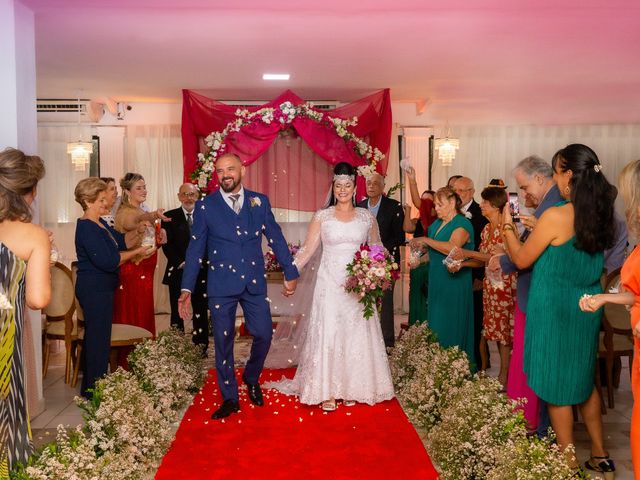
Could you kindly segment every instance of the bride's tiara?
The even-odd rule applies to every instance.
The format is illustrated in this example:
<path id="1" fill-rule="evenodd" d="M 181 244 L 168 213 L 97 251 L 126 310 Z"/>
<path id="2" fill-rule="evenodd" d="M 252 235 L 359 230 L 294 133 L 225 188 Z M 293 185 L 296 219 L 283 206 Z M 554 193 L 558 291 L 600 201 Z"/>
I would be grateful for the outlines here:
<path id="1" fill-rule="evenodd" d="M 333 176 L 333 182 L 340 181 L 349 181 L 354 182 L 355 180 L 355 175 L 339 174 Z"/>

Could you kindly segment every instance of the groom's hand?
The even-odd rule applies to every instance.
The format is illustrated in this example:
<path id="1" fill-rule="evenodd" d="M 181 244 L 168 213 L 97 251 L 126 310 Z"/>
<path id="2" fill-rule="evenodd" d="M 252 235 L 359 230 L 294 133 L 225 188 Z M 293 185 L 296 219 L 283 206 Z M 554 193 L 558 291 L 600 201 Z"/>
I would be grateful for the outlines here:
<path id="1" fill-rule="evenodd" d="M 284 283 L 284 288 L 282 294 L 286 297 L 293 295 L 296 289 L 297 285 L 297 279 L 291 280 L 286 280 L 285 278 Z"/>
<path id="2" fill-rule="evenodd" d="M 187 321 L 191 320 L 191 314 L 192 316 L 191 307 L 191 293 L 187 291 L 183 291 L 180 296 L 178 300 L 179 313 L 180 317 L 183 321 Z"/>

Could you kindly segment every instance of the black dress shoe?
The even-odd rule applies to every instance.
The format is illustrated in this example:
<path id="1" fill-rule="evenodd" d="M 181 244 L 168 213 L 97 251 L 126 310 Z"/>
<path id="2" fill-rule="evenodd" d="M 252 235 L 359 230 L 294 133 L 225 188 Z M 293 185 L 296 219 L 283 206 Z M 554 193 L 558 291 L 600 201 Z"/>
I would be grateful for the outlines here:
<path id="1" fill-rule="evenodd" d="M 244 376 L 242 378 L 244 382 L 247 386 L 248 394 L 250 401 L 254 404 L 258 406 L 264 406 L 264 402 L 262 392 L 259 383 L 252 384 L 247 382 Z"/>
<path id="2" fill-rule="evenodd" d="M 221 419 L 225 418 L 229 416 L 233 413 L 239 412 L 239 403 L 234 400 L 225 400 L 222 404 L 220 408 L 215 411 L 211 416 L 212 419 Z"/>

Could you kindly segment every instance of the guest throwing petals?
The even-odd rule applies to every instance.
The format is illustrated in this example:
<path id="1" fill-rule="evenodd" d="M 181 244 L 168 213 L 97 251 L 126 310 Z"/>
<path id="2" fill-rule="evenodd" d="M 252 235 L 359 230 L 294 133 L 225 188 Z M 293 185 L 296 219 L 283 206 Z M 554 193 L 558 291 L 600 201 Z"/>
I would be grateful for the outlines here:
<path id="1" fill-rule="evenodd" d="M 156 332 L 155 323 L 153 288 L 153 280 L 156 266 L 157 254 L 154 250 L 150 256 L 139 255 L 122 265 L 120 269 L 120 283 L 115 295 L 114 312 L 114 323 L 127 324 L 141 327 L 152 333 L 154 337 Z M 122 201 L 116 214 L 115 221 L 115 229 L 122 233 L 136 232 L 140 235 L 136 246 L 147 245 L 151 246 L 156 244 L 155 231 L 152 222 L 159 219 L 170 221 L 168 217 L 164 217 L 162 208 L 151 212 L 145 212 L 141 207 L 147 196 L 146 184 L 142 175 L 135 173 L 128 173 L 119 181 L 122 189 Z"/>

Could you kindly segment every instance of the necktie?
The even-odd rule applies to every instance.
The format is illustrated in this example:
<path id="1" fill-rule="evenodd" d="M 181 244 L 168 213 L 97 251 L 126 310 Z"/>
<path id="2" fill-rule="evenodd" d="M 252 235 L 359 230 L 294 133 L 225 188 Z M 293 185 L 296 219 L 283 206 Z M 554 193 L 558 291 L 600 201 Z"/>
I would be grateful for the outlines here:
<path id="1" fill-rule="evenodd" d="M 187 222 L 190 228 L 193 224 L 192 213 L 187 213 L 186 216 Z"/>
<path id="2" fill-rule="evenodd" d="M 240 210 L 240 205 L 238 201 L 240 197 L 240 194 L 233 194 L 229 195 L 233 203 L 232 204 L 232 208 L 236 214 L 239 214 Z"/>

